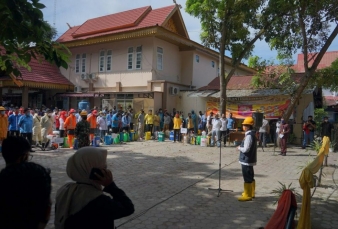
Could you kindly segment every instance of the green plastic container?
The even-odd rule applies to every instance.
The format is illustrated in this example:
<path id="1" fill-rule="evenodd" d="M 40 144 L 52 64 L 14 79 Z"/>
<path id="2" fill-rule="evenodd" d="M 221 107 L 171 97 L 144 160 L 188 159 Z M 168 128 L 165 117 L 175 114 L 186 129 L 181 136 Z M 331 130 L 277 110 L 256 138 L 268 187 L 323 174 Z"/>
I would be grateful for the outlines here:
<path id="1" fill-rule="evenodd" d="M 130 141 L 129 136 L 129 134 L 128 133 L 124 133 L 123 136 L 123 141 L 125 142 L 129 142 Z"/>
<path id="2" fill-rule="evenodd" d="M 159 132 L 158 135 L 158 141 L 160 142 L 164 142 L 164 133 L 163 132 Z"/>
<path id="3" fill-rule="evenodd" d="M 117 137 L 113 139 L 113 143 L 115 144 L 119 144 L 120 142 L 119 136 L 117 136 Z"/>
<path id="4" fill-rule="evenodd" d="M 201 136 L 197 136 L 196 139 L 196 145 L 200 145 L 201 143 Z"/>
<path id="5" fill-rule="evenodd" d="M 68 137 L 64 137 L 63 146 L 63 148 L 69 148 L 68 139 Z"/>

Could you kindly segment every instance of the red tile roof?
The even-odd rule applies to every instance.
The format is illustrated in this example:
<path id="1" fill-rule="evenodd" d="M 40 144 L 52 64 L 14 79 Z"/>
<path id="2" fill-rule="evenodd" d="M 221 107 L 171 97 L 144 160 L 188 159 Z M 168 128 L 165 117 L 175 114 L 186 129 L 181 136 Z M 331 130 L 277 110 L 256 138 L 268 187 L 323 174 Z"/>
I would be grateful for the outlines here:
<path id="1" fill-rule="evenodd" d="M 228 83 L 227 88 L 229 90 L 237 90 L 241 89 L 245 90 L 247 89 L 251 89 L 255 88 L 251 85 L 251 81 L 253 76 L 233 76 Z M 220 82 L 219 77 L 216 77 L 206 86 L 200 88 L 197 90 L 220 90 Z"/>
<path id="2" fill-rule="evenodd" d="M 317 69 L 322 69 L 331 65 L 331 63 L 337 59 L 338 59 L 338 51 L 330 51 L 325 53 L 320 63 L 319 64 Z M 297 72 L 305 72 L 304 67 L 304 54 L 298 54 L 297 63 L 297 64 L 293 66 L 293 69 Z M 310 52 L 309 57 L 310 58 L 314 55 L 316 54 Z M 311 60 L 309 64 L 309 66 L 311 66 L 313 62 L 313 60 Z"/>
<path id="3" fill-rule="evenodd" d="M 326 106 L 334 106 L 338 105 L 338 96 L 323 96 L 325 101 L 326 102 L 324 102 Z"/>
<path id="4" fill-rule="evenodd" d="M 171 13 L 177 8 L 175 4 L 171 6 L 165 7 L 152 10 L 151 6 L 143 7 L 131 10 L 96 18 L 88 20 L 84 23 L 82 25 L 73 27 L 66 31 L 62 36 L 58 38 L 57 42 L 66 42 L 78 40 L 83 40 L 88 38 L 119 33 L 144 28 L 156 26 L 162 26 Z"/>
<path id="5" fill-rule="evenodd" d="M 29 71 L 25 68 L 20 68 L 21 74 L 22 72 L 22 77 L 24 81 L 30 81 L 43 83 L 64 84 L 69 85 L 73 85 L 69 80 L 62 75 L 58 67 L 57 66 L 46 61 L 42 61 L 41 63 L 37 60 L 32 58 L 29 64 L 30 68 L 31 66 L 31 71 Z"/>

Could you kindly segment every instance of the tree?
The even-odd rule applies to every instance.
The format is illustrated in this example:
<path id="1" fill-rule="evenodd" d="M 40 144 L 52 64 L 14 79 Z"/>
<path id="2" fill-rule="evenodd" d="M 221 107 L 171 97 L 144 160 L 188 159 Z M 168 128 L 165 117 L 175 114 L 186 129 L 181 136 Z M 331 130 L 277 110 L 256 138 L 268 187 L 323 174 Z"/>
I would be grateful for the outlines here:
<path id="1" fill-rule="evenodd" d="M 67 63 L 71 52 L 63 45 L 52 40 L 56 34 L 56 30 L 43 20 L 43 14 L 41 10 L 46 7 L 38 1 L 40 0 L 4 0 L 0 2 L 0 20 L 2 24 L 0 28 L 0 70 L 7 75 L 14 76 L 21 76 L 19 69 L 21 67 L 25 67 L 29 69 L 29 63 L 32 57 L 33 58 L 41 60 L 46 60 L 57 65 L 59 67 L 69 68 Z"/>
<path id="2" fill-rule="evenodd" d="M 273 20 L 267 17 L 269 15 L 270 5 L 265 3 L 267 1 L 253 0 L 186 0 L 186 12 L 200 19 L 202 28 L 201 38 L 202 42 L 205 46 L 219 50 L 220 102 L 220 109 L 223 114 L 226 110 L 226 86 L 240 64 L 243 58 L 247 58 L 250 54 L 256 41 L 262 38 L 262 36 Z M 226 49 L 230 51 L 232 55 L 232 69 L 227 75 L 224 68 L 225 62 L 225 53 Z M 282 0 L 274 0 L 278 2 Z"/>
<path id="3" fill-rule="evenodd" d="M 284 115 L 284 119 L 288 120 L 300 98 L 304 90 L 308 85 L 310 81 L 315 79 L 317 75 L 317 69 L 320 62 L 325 53 L 338 33 L 338 4 L 336 0 L 285 0 L 282 5 L 277 6 L 271 12 L 270 18 L 275 18 L 272 26 L 265 34 L 265 39 L 273 48 L 278 50 L 281 56 L 290 56 L 300 50 L 304 54 L 303 62 L 305 72 L 300 78 L 300 82 L 292 93 L 290 105 L 287 109 Z M 287 12 L 281 17 L 280 10 Z"/>

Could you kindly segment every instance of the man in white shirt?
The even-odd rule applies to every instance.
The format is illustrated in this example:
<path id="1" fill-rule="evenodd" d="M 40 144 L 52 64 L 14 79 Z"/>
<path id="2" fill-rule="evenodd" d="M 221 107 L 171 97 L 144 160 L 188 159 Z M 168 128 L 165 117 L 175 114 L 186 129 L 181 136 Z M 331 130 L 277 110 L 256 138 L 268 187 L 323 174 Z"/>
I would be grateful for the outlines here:
<path id="1" fill-rule="evenodd" d="M 222 114 L 222 116 L 220 120 L 221 120 L 221 123 L 222 125 L 220 129 L 220 138 L 222 138 L 223 136 L 224 146 L 226 146 L 227 134 L 227 125 L 228 121 L 226 117 L 225 118 L 225 114 Z"/>
<path id="2" fill-rule="evenodd" d="M 222 125 L 222 123 L 220 119 L 219 118 L 219 114 L 216 114 L 214 119 L 212 121 L 212 131 L 211 146 L 215 146 L 215 139 L 217 142 L 217 146 L 219 147 L 221 146 L 220 137 L 220 129 Z M 216 140 L 215 138 L 216 136 Z"/>
<path id="3" fill-rule="evenodd" d="M 212 124 L 214 117 L 213 116 L 213 112 L 210 112 L 210 114 L 207 118 L 207 122 L 206 127 L 207 125 L 208 136 L 212 131 Z"/>
<path id="4" fill-rule="evenodd" d="M 267 135 L 269 132 L 269 124 L 267 120 L 266 121 L 265 116 L 263 116 L 263 120 L 262 125 L 259 130 L 260 135 L 259 140 L 259 146 L 261 146 L 263 142 L 263 146 L 263 147 L 267 147 L 266 144 Z"/>

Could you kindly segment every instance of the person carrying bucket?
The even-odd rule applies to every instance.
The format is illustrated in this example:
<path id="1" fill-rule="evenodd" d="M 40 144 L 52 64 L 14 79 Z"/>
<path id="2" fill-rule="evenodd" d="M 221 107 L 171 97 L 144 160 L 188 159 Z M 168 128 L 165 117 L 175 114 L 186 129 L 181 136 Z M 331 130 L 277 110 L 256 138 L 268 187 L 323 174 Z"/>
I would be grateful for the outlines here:
<path id="1" fill-rule="evenodd" d="M 72 109 L 69 111 L 70 116 L 66 118 L 65 124 L 64 122 L 64 127 L 67 131 L 68 141 L 68 145 L 69 143 L 70 148 L 72 148 L 74 138 L 76 123 L 76 118 L 74 114 L 76 110 Z"/>
<path id="2" fill-rule="evenodd" d="M 97 110 L 93 110 L 90 116 L 88 117 L 87 118 L 88 123 L 89 121 L 90 127 L 90 142 L 92 142 L 94 138 L 95 131 L 97 127 L 97 118 L 98 114 Z"/>
<path id="3" fill-rule="evenodd" d="M 90 125 L 87 120 L 87 112 L 88 111 L 84 110 L 80 112 L 81 120 L 81 121 L 76 124 L 75 133 L 75 135 L 78 141 L 78 148 L 83 148 L 81 147 L 89 146 L 90 144 L 89 136 L 90 132 Z"/>

